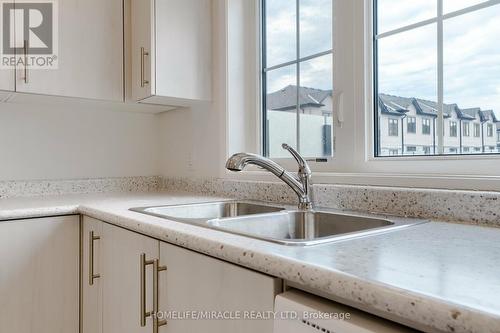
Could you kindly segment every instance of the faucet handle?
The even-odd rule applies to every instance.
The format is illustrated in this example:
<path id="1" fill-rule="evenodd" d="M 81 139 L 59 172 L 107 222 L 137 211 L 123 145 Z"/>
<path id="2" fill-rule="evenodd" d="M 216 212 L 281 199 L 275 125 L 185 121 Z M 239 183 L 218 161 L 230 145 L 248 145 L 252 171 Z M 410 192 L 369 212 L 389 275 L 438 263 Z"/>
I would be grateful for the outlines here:
<path id="1" fill-rule="evenodd" d="M 297 162 L 299 166 L 299 172 L 309 175 L 311 174 L 311 171 L 307 162 L 296 150 L 287 144 L 283 142 L 282 147 L 282 148 L 288 151 L 294 158 Z"/>

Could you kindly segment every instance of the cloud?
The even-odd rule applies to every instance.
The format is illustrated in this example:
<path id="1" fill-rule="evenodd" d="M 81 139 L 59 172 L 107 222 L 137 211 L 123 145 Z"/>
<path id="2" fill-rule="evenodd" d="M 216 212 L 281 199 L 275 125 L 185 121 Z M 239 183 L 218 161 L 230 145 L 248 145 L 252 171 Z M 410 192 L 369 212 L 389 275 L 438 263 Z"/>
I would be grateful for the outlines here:
<path id="1" fill-rule="evenodd" d="M 453 18 L 444 21 L 444 102 L 449 103 L 457 103 L 461 108 L 480 107 L 484 110 L 493 109 L 500 116 L 500 44 L 497 39 L 500 34 L 500 4 Z M 381 92 L 397 95 L 418 97 L 437 100 L 437 24 L 431 24 L 426 26 L 384 38 L 379 40 L 379 86 Z M 445 10 L 457 10 L 484 0 L 444 0 Z M 380 2 L 394 2 L 391 0 L 380 0 Z"/>

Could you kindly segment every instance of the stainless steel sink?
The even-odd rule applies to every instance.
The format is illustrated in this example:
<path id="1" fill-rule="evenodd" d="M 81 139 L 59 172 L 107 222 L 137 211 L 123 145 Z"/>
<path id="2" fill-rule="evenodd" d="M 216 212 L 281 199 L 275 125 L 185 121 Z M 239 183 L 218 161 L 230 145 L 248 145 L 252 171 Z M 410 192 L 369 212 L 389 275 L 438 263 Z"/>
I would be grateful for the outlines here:
<path id="1" fill-rule="evenodd" d="M 283 207 L 257 203 L 234 201 L 219 201 L 221 202 L 138 208 L 132 208 L 131 210 L 176 221 L 187 223 L 231 233 L 287 245 L 297 245 L 302 246 L 319 244 L 394 230 L 426 222 L 424 220 L 390 217 L 382 217 L 370 214 L 348 213 L 325 209 L 313 211 L 287 210 Z"/>
<path id="2" fill-rule="evenodd" d="M 177 205 L 137 208 L 132 208 L 131 210 L 154 216 L 163 217 L 174 220 L 180 220 L 188 222 L 201 223 L 205 223 L 210 220 L 217 219 L 250 215 L 277 212 L 286 208 L 257 203 L 253 203 L 241 201 L 221 201 L 215 202 Z"/>

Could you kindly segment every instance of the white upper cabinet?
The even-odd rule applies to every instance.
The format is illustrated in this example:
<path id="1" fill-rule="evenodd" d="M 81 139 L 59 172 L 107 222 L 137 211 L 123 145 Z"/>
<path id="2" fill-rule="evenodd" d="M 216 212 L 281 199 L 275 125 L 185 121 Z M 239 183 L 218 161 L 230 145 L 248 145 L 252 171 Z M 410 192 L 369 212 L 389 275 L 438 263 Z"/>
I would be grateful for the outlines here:
<path id="1" fill-rule="evenodd" d="M 212 97 L 212 36 L 212 19 L 211 0 L 131 0 L 131 44 L 130 48 L 131 56 L 131 99 L 137 101 L 148 103 L 178 106 L 189 106 L 197 102 L 210 101 Z"/>
<path id="2" fill-rule="evenodd" d="M 58 43 L 58 49 L 56 53 L 58 60 L 58 69 L 38 69 L 34 67 L 19 65 L 16 71 L 16 78 L 17 92 L 31 93 L 47 95 L 73 97 L 112 101 L 124 101 L 123 22 L 123 0 L 57 0 L 57 9 Z M 0 85 L 3 85 L 3 73 L 0 77 Z"/>

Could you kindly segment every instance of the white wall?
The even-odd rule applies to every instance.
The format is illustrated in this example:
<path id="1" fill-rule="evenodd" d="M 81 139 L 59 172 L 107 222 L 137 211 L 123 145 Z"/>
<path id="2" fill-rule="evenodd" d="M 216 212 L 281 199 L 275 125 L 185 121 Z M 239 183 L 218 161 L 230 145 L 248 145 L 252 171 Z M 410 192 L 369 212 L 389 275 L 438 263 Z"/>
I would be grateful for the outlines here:
<path id="1" fill-rule="evenodd" d="M 160 128 L 160 175 L 175 177 L 218 177 L 224 174 L 224 167 L 227 155 L 226 144 L 228 138 L 226 130 L 226 100 L 227 96 L 226 91 L 227 80 L 226 73 L 227 60 L 226 45 L 226 37 L 225 0 L 213 0 L 213 79 L 213 102 L 209 104 L 201 104 L 195 107 L 175 110 L 158 115 Z"/>
<path id="2" fill-rule="evenodd" d="M 0 180 L 65 179 L 157 175 L 159 171 L 158 143 L 159 127 L 156 116 L 151 114 L 100 110 L 81 110 L 77 108 L 29 104 L 0 103 Z"/>

